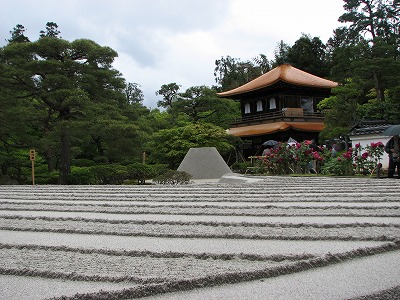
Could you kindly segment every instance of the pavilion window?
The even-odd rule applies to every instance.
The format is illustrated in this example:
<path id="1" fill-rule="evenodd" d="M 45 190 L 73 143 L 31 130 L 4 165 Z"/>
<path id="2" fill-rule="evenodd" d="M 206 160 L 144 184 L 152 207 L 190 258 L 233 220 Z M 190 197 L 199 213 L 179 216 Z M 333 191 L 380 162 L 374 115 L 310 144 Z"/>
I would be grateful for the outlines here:
<path id="1" fill-rule="evenodd" d="M 244 113 L 247 114 L 251 113 L 250 104 L 251 103 L 245 103 L 244 106 Z"/>
<path id="2" fill-rule="evenodd" d="M 269 109 L 272 110 L 277 108 L 276 105 L 276 99 L 274 98 L 270 98 L 269 101 Z"/>
<path id="3" fill-rule="evenodd" d="M 313 99 L 309 97 L 302 97 L 301 100 L 301 106 L 303 109 L 305 113 L 313 113 L 314 111 L 313 103 Z"/>
<path id="4" fill-rule="evenodd" d="M 263 104 L 261 100 L 258 100 L 256 103 L 256 108 L 257 112 L 262 112 L 263 110 Z"/>

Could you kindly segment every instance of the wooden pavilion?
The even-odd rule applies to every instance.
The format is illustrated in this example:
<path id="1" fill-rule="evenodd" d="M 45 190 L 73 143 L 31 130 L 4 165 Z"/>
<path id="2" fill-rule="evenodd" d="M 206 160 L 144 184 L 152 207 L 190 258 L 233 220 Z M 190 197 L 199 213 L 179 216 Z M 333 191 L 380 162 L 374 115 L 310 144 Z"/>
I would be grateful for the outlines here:
<path id="1" fill-rule="evenodd" d="M 240 101 L 241 107 L 241 118 L 233 123 L 228 131 L 232 135 L 240 137 L 246 142 L 243 151 L 245 156 L 258 155 L 263 142 L 271 139 L 284 142 L 291 138 L 300 141 L 313 139 L 317 140 L 319 132 L 324 128 L 324 116 L 317 111 L 317 105 L 321 100 L 330 96 L 332 88 L 336 87 L 338 83 L 307 73 L 288 64 L 283 64 L 255 79 L 235 89 L 219 93 L 218 96 Z"/>

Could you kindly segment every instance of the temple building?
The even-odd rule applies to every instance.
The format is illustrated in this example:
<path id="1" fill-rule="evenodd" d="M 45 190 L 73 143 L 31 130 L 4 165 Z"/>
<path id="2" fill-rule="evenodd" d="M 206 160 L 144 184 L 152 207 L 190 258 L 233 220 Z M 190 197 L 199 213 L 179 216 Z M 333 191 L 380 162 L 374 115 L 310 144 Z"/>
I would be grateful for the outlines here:
<path id="1" fill-rule="evenodd" d="M 217 96 L 241 101 L 241 118 L 233 123 L 228 131 L 232 135 L 240 137 L 245 141 L 244 156 L 257 155 L 262 143 L 272 139 L 277 141 L 286 142 L 291 138 L 300 141 L 313 139 L 318 140 L 318 134 L 324 129 L 324 116 L 317 111 L 317 103 L 331 95 L 331 89 L 337 87 L 338 83 L 307 73 L 288 64 L 283 64 L 253 80 L 241 86 L 231 90 L 219 93 Z"/>

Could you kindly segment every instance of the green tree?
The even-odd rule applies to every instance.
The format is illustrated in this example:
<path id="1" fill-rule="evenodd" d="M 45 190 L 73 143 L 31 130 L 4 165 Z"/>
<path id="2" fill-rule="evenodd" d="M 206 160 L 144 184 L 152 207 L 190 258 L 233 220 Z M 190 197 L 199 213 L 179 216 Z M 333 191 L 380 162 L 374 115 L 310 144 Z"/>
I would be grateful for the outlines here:
<path id="1" fill-rule="evenodd" d="M 46 31 L 42 30 L 40 32 L 40 36 L 41 38 L 45 37 L 62 38 L 58 35 L 61 33 L 58 29 L 58 27 L 57 23 L 53 22 L 49 22 L 47 23 L 46 24 Z"/>
<path id="2" fill-rule="evenodd" d="M 281 40 L 277 45 L 275 48 L 274 52 L 274 56 L 275 60 L 273 63 L 273 66 L 276 67 L 282 64 L 287 63 L 288 63 L 288 53 L 290 49 L 290 46 Z"/>
<path id="3" fill-rule="evenodd" d="M 163 96 L 163 100 L 159 100 L 157 103 L 157 107 L 162 107 L 167 109 L 171 107 L 172 105 L 176 100 L 177 94 L 181 86 L 175 83 L 169 83 L 171 84 L 166 84 L 162 85 L 160 89 L 156 93 L 156 95 L 160 95 Z"/>
<path id="4" fill-rule="evenodd" d="M 294 43 L 294 45 L 287 50 L 286 58 L 288 63 L 300 69 L 315 75 L 322 77 L 327 77 L 329 74 L 329 67 L 327 63 L 326 57 L 325 46 L 319 38 L 315 37 L 311 38 L 311 36 L 303 33 L 301 37 Z"/>
<path id="5" fill-rule="evenodd" d="M 11 38 L 6 40 L 7 41 L 10 43 L 14 43 L 14 42 L 18 43 L 23 42 L 28 42 L 30 41 L 28 37 L 26 37 L 24 33 L 25 33 L 26 30 L 24 26 L 20 24 L 17 24 L 10 33 L 11 34 Z"/>
<path id="6" fill-rule="evenodd" d="M 260 54 L 252 59 L 255 65 L 259 70 L 261 74 L 259 75 L 266 73 L 272 69 L 272 61 L 268 60 L 267 56 L 264 54 Z"/>
<path id="7" fill-rule="evenodd" d="M 318 105 L 318 109 L 325 112 L 325 128 L 320 134 L 320 140 L 327 140 L 341 136 L 347 135 L 350 129 L 359 121 L 357 113 L 357 105 L 358 99 L 361 95 L 360 91 L 356 83 L 349 82 L 332 90 L 334 95 L 321 101 Z"/>
<path id="8" fill-rule="evenodd" d="M 17 99 L 15 94 L 0 87 L 0 101 L 1 105 L 0 114 L 0 182 L 23 183 L 25 179 L 23 169 L 29 167 L 28 152 L 28 148 L 37 148 L 38 144 L 37 142 L 41 137 L 41 128 L 40 118 L 43 116 L 35 110 L 34 103 L 31 103 L 28 99 L 24 98 Z M 6 181 L 1 178 L 8 178 Z M 1 74 L 1 65 L 0 72 Z"/>
<path id="9" fill-rule="evenodd" d="M 34 106 L 36 110 L 41 112 L 41 118 L 46 121 L 42 123 L 48 135 L 56 133 L 59 138 L 60 182 L 67 183 L 67 177 L 70 171 L 71 151 L 71 134 L 75 121 L 84 119 L 88 111 L 92 110 L 98 103 L 108 103 L 112 105 L 118 105 L 123 94 L 119 91 L 124 88 L 124 80 L 120 77 L 120 73 L 112 68 L 112 63 L 117 53 L 109 47 L 102 47 L 92 41 L 83 39 L 70 42 L 57 37 L 58 35 L 55 23 L 48 23 L 49 27 L 46 34 L 36 41 L 27 43 L 11 43 L 0 49 L 0 64 L 1 72 L 0 83 L 4 89 L 14 93 L 17 100 L 28 99 Z M 46 159 L 50 159 L 53 155 L 48 155 Z"/>
<path id="10" fill-rule="evenodd" d="M 216 66 L 214 70 L 214 74 L 216 83 L 220 85 L 220 90 L 229 90 L 235 88 L 244 84 L 260 76 L 266 71 L 270 69 L 270 65 L 268 61 L 265 56 L 261 55 L 259 57 L 253 58 L 253 61 L 248 60 L 246 61 L 242 61 L 239 59 L 228 56 L 226 58 L 222 57 L 214 62 Z M 262 65 L 258 65 L 259 62 Z"/>
<path id="11" fill-rule="evenodd" d="M 231 122 L 240 116 L 239 106 L 232 100 L 219 98 L 216 94 L 216 91 L 206 86 L 197 86 L 188 88 L 184 93 L 178 94 L 177 101 L 173 104 L 171 112 L 179 113 L 183 113 L 188 116 L 189 121 L 195 123 L 199 122 L 199 121 L 211 123 L 224 128 L 228 128 Z"/>
<path id="12" fill-rule="evenodd" d="M 375 89 L 378 101 L 385 101 L 385 90 L 390 87 L 389 79 L 394 74 L 398 74 L 400 67 L 398 60 L 399 54 L 399 43 L 400 39 L 399 32 L 399 5 L 398 1 L 386 0 L 344 0 L 345 13 L 339 17 L 339 21 L 343 23 L 349 23 L 348 30 L 349 36 L 356 39 L 356 41 L 363 41 L 362 56 L 361 60 L 352 58 L 353 63 L 351 65 L 354 70 L 360 74 L 353 74 L 360 76 L 369 87 Z M 350 47 L 355 47 L 353 42 Z"/>
<path id="13" fill-rule="evenodd" d="M 142 104 L 144 99 L 144 95 L 142 90 L 140 89 L 140 85 L 137 83 L 128 83 L 125 88 L 124 91 L 125 96 L 126 94 L 126 103 L 130 104 L 137 103 Z"/>
<path id="14" fill-rule="evenodd" d="M 191 124 L 181 127 L 177 127 L 170 129 L 161 130 L 154 134 L 151 140 L 147 145 L 150 162 L 164 164 L 168 164 L 171 169 L 176 169 L 179 165 L 190 148 L 201 147 L 216 147 L 219 152 L 223 155 L 227 154 L 234 149 L 231 142 L 231 137 L 220 127 L 207 123 L 199 123 L 195 124 Z"/>
<path id="15" fill-rule="evenodd" d="M 399 40 L 399 8 L 398 1 L 380 0 L 344 0 L 344 8 L 346 12 L 339 17 L 339 21 L 348 25 L 335 29 L 333 37 L 327 42 L 327 53 L 332 66 L 331 71 L 332 78 L 338 82 L 344 83 L 343 91 L 334 97 L 338 101 L 336 106 L 330 112 L 338 117 L 327 116 L 325 120 L 326 127 L 323 134 L 337 132 L 344 134 L 344 128 L 349 128 L 360 120 L 365 119 L 371 120 L 376 119 L 385 119 L 391 122 L 395 122 L 400 119 L 397 88 L 400 81 Z M 339 120 L 340 114 L 343 118 L 344 123 Z M 349 120 L 348 116 L 352 116 Z"/>
<path id="16" fill-rule="evenodd" d="M 339 21 L 343 23 L 350 23 L 349 30 L 358 34 L 363 35 L 372 42 L 375 38 L 380 37 L 384 39 L 388 43 L 393 44 L 396 40 L 398 41 L 399 28 L 398 28 L 400 17 L 399 19 L 400 6 L 398 0 L 343 0 L 345 3 L 343 8 L 347 11 L 339 17 Z"/>

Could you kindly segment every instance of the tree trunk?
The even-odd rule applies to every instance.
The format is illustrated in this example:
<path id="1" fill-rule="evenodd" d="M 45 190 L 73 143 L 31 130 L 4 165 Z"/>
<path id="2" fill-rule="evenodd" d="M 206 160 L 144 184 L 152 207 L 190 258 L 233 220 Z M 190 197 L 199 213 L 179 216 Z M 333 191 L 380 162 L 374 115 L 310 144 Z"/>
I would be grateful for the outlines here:
<path id="1" fill-rule="evenodd" d="M 379 102 L 383 102 L 385 99 L 384 93 L 384 89 L 381 85 L 381 81 L 376 72 L 374 72 L 374 81 L 375 87 L 377 98 L 377 99 Z"/>
<path id="2" fill-rule="evenodd" d="M 94 141 L 96 145 L 97 150 L 100 156 L 104 156 L 104 150 L 105 150 L 102 146 L 102 139 L 103 138 L 99 137 L 96 138 L 92 136 L 92 138 Z"/>
<path id="3" fill-rule="evenodd" d="M 68 176 L 70 173 L 70 140 L 69 135 L 66 128 L 62 128 L 61 138 L 60 157 L 60 178 L 59 183 L 63 185 L 68 184 Z"/>
<path id="4" fill-rule="evenodd" d="M 48 171 L 51 172 L 55 170 L 55 163 L 54 159 L 53 150 L 51 148 L 47 148 L 45 151 L 45 158 L 47 162 L 48 167 Z"/>

